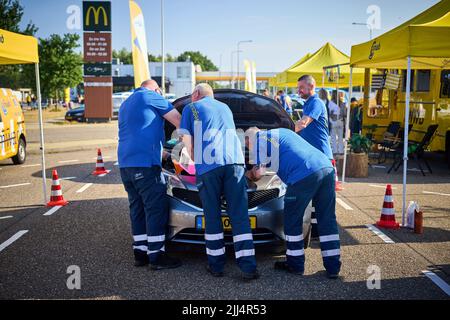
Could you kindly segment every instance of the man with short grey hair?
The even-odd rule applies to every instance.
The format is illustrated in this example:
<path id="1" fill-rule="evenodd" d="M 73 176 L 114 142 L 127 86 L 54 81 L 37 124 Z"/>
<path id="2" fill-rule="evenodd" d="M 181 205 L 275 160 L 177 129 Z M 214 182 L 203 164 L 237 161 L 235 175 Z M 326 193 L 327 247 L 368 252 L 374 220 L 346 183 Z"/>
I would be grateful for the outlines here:
<path id="1" fill-rule="evenodd" d="M 258 279 L 259 274 L 256 268 L 256 263 L 252 232 L 248 212 L 247 182 L 245 177 L 244 158 L 240 141 L 237 135 L 232 112 L 227 105 L 215 99 L 212 88 L 208 84 L 202 83 L 196 86 L 191 96 L 192 102 L 184 107 L 180 126 L 180 134 L 191 157 L 195 162 L 197 185 L 204 212 L 206 249 L 208 261 L 207 271 L 216 277 L 222 277 L 226 258 L 222 217 L 221 196 L 225 195 L 226 205 L 226 210 L 231 222 L 236 261 L 242 272 L 242 276 L 244 280 Z"/>

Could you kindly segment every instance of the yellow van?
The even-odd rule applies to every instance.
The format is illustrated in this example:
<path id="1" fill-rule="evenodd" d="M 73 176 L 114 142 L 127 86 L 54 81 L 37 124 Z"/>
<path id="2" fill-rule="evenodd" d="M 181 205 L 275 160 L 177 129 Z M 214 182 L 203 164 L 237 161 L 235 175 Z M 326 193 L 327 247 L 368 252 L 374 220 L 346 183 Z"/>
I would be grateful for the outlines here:
<path id="1" fill-rule="evenodd" d="M 25 162 L 26 158 L 26 135 L 24 118 L 22 109 L 17 98 L 13 93 L 11 89 L 0 88 L 0 160 L 11 158 L 14 164 L 21 164 Z"/>
<path id="2" fill-rule="evenodd" d="M 409 122 L 413 126 L 408 139 L 415 141 L 421 141 L 429 126 L 434 124 L 438 124 L 438 128 L 432 141 L 429 147 L 430 151 L 446 152 L 447 158 L 450 166 L 450 70 L 412 70 L 411 92 Z M 380 141 L 390 122 L 397 121 L 401 123 L 404 129 L 405 96 L 406 88 L 406 70 L 390 70 L 389 73 L 396 73 L 400 75 L 400 85 L 398 90 L 389 90 L 385 88 L 377 91 L 376 99 L 372 99 L 364 105 L 363 126 L 363 134 L 370 133 L 371 129 L 366 127 L 375 124 L 377 125 L 377 129 L 373 132 L 375 140 Z"/>

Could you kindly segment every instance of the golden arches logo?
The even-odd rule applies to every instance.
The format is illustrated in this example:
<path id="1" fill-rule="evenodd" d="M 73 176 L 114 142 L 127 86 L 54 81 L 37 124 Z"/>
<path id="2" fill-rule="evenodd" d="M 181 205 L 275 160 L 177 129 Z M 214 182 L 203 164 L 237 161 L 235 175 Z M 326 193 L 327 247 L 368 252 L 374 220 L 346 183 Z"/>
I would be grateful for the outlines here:
<path id="1" fill-rule="evenodd" d="M 108 24 L 108 17 L 105 9 L 103 8 L 105 7 L 100 6 L 97 8 L 91 6 L 87 9 L 86 14 L 86 18 L 85 22 L 86 26 L 89 26 L 90 24 L 90 15 L 91 11 L 93 12 L 94 16 L 94 21 L 95 25 L 98 25 L 99 24 L 99 20 L 100 12 L 101 10 L 103 17 L 103 22 L 104 26 L 107 26 Z"/>

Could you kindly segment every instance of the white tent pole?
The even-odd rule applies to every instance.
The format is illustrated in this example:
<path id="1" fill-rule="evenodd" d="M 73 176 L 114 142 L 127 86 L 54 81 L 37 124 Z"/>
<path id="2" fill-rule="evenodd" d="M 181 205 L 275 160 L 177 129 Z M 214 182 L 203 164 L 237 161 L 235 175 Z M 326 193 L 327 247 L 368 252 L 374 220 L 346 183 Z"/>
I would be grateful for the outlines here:
<path id="1" fill-rule="evenodd" d="M 404 134 L 403 167 L 403 192 L 402 215 L 402 226 L 405 226 L 406 201 L 406 183 L 407 173 L 408 151 L 408 144 L 409 122 L 410 100 L 411 74 L 411 56 L 407 56 L 407 75 L 406 94 L 405 121 L 404 130 Z"/>
<path id="2" fill-rule="evenodd" d="M 39 120 L 40 138 L 41 160 L 42 175 L 43 189 L 43 193 L 44 205 L 48 204 L 47 203 L 46 179 L 45 154 L 44 143 L 43 125 L 42 110 L 41 99 L 40 82 L 39 67 L 39 63 L 36 63 L 35 66 L 36 84 L 37 98 L 39 114 Z"/>
<path id="3" fill-rule="evenodd" d="M 350 127 L 349 129 L 350 111 L 351 105 L 349 102 L 347 105 L 346 131 L 345 129 L 344 151 L 344 155 L 342 173 L 342 183 L 345 183 L 346 163 L 347 157 L 347 150 L 348 142 L 350 138 Z M 352 81 L 353 69 L 354 68 L 350 67 L 349 84 L 349 96 L 350 102 L 352 97 L 353 91 Z"/>

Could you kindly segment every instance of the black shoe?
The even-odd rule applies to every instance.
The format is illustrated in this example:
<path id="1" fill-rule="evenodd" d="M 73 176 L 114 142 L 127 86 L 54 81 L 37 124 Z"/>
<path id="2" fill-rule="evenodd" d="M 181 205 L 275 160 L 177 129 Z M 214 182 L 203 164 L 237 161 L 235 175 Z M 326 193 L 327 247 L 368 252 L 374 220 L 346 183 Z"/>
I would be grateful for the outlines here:
<path id="1" fill-rule="evenodd" d="M 223 271 L 217 272 L 212 270 L 212 268 L 208 265 L 207 264 L 206 269 L 212 276 L 217 277 L 222 277 L 224 276 L 224 272 Z"/>
<path id="2" fill-rule="evenodd" d="M 290 266 L 288 265 L 287 261 L 277 261 L 276 263 L 275 261 L 274 268 L 277 270 L 281 270 L 286 271 L 293 274 L 298 275 L 303 275 L 304 272 L 302 271 L 298 271 L 294 269 Z"/>
<path id="3" fill-rule="evenodd" d="M 135 249 L 134 252 L 134 266 L 139 267 L 147 266 L 149 263 L 149 258 L 146 252 L 139 250 Z"/>
<path id="4" fill-rule="evenodd" d="M 144 261 L 146 260 L 135 260 L 134 265 L 136 267 L 141 267 L 146 266 L 150 263 L 149 262 L 148 260 Z"/>
<path id="5" fill-rule="evenodd" d="M 166 254 L 168 253 L 162 252 L 158 255 L 158 256 L 157 260 L 153 262 L 150 262 L 150 268 L 153 270 L 169 269 L 174 268 L 180 267 L 182 264 L 180 259 L 171 257 Z"/>
<path id="6" fill-rule="evenodd" d="M 257 279 L 261 276 L 260 275 L 258 271 L 259 270 L 255 270 L 255 271 L 250 273 L 242 272 L 242 277 L 244 281 L 248 281 Z"/>

